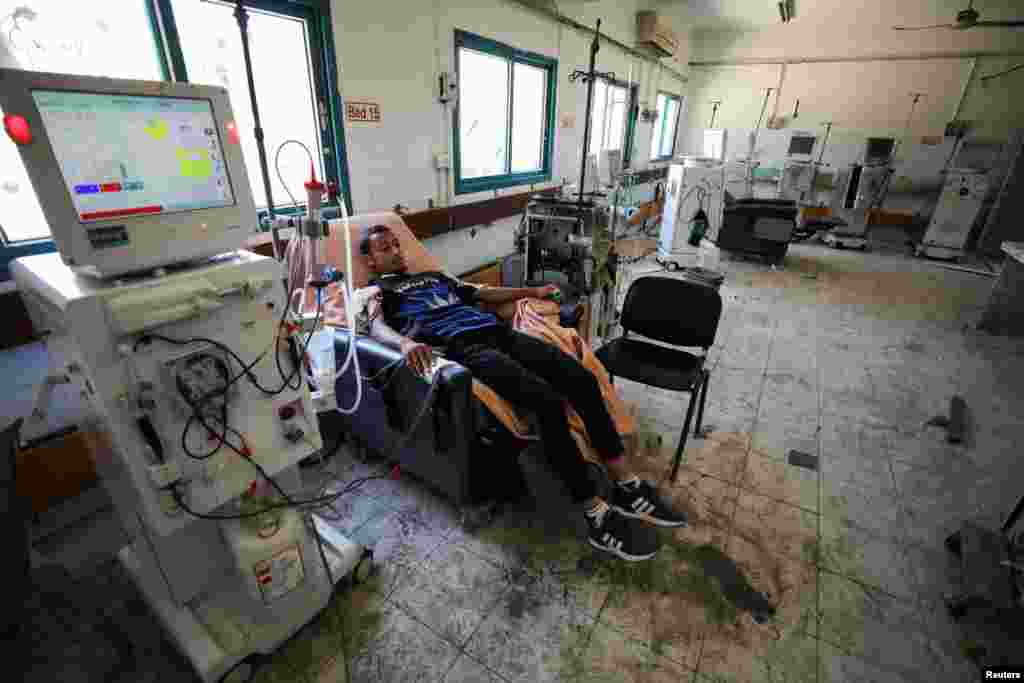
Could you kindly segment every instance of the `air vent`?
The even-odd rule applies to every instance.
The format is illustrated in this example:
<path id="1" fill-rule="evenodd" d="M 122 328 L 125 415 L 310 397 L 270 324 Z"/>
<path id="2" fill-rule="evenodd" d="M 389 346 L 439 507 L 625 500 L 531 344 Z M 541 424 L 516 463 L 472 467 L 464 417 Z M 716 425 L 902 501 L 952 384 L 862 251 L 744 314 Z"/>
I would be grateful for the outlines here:
<path id="1" fill-rule="evenodd" d="M 119 225 L 117 226 L 107 226 L 88 229 L 87 234 L 90 243 L 95 250 L 118 247 L 126 245 L 130 242 L 128 236 L 125 226 Z"/>

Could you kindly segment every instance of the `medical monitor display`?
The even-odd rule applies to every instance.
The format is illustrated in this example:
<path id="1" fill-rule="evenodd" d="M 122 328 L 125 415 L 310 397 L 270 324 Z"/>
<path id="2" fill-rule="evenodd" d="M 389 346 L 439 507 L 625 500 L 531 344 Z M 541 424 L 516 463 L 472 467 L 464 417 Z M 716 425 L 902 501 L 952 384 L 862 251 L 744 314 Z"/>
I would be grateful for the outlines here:
<path id="1" fill-rule="evenodd" d="M 894 138 L 868 138 L 865 151 L 865 164 L 869 164 L 887 163 L 892 155 L 895 143 Z"/>
<path id="2" fill-rule="evenodd" d="M 234 206 L 235 200 L 211 103 L 205 99 L 127 95 L 66 91 L 33 90 L 32 94 L 80 222 L 85 223 L 132 216 L 171 213 Z"/>
<path id="3" fill-rule="evenodd" d="M 808 156 L 812 154 L 816 139 L 814 136 L 797 136 L 795 135 L 791 137 L 787 154 L 790 156 Z"/>

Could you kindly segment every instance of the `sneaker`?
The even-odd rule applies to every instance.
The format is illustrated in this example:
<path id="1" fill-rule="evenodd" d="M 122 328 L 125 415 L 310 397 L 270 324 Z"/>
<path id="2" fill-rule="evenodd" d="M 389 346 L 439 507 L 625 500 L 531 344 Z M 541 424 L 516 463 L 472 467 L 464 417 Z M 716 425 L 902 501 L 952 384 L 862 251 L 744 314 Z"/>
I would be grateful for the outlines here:
<path id="1" fill-rule="evenodd" d="M 626 561 L 637 562 L 652 558 L 656 553 L 659 546 L 657 537 L 652 528 L 626 518 L 617 510 L 602 501 L 595 510 L 585 513 L 589 528 L 589 543 L 595 548 L 612 554 Z"/>
<path id="2" fill-rule="evenodd" d="M 635 477 L 630 480 L 616 484 L 612 498 L 612 506 L 627 518 L 641 519 L 657 526 L 669 528 L 687 527 L 687 520 L 685 515 L 672 509 L 659 495 L 654 487 L 647 482 Z"/>

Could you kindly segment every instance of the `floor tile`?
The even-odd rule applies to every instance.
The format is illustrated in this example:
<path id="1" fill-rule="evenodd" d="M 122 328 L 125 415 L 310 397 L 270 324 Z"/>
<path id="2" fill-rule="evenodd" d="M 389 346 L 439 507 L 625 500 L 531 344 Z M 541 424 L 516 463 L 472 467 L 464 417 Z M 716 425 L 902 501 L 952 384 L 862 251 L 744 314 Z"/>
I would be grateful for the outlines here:
<path id="1" fill-rule="evenodd" d="M 442 683 L 505 683 L 505 679 L 495 672 L 489 669 L 468 655 L 462 654 L 444 678 Z"/>
<path id="2" fill-rule="evenodd" d="M 384 516 L 373 519 L 360 526 L 353 535 L 354 540 L 364 546 L 373 550 L 375 560 L 382 563 L 412 566 L 420 563 L 445 540 L 445 535 L 422 525 L 415 516 L 400 512 L 392 512 Z"/>
<path id="3" fill-rule="evenodd" d="M 818 679 L 819 683 L 908 683 L 907 679 L 895 672 L 881 669 L 858 657 L 853 656 L 826 642 L 820 642 L 820 671 Z"/>
<path id="4" fill-rule="evenodd" d="M 360 655 L 353 659 L 351 666 L 351 676 L 353 683 L 367 683 L 385 681 L 397 683 L 414 682 L 433 683 L 442 679 L 459 655 L 458 650 L 416 620 L 398 608 L 389 613 L 388 622 L 383 633 Z"/>
<path id="5" fill-rule="evenodd" d="M 592 618 L 579 612 L 573 612 L 563 605 L 539 597 L 529 599 L 518 605 L 501 605 L 491 613 L 467 644 L 466 652 L 510 681 L 528 683 L 562 680 L 561 673 L 579 657 L 574 655 L 573 648 L 587 642 L 593 623 Z"/>
<path id="6" fill-rule="evenodd" d="M 478 588 L 472 592 L 448 586 L 432 574 L 412 568 L 388 598 L 457 648 L 462 648 L 495 604 L 509 589 L 508 585 L 499 583 Z"/>
<path id="7" fill-rule="evenodd" d="M 738 498 L 733 527 L 734 533 L 763 551 L 766 555 L 814 565 L 814 547 L 818 539 L 819 521 L 817 514 L 781 501 L 743 490 Z"/>
<path id="8" fill-rule="evenodd" d="M 599 681 L 605 678 L 626 683 L 678 683 L 692 680 L 694 672 L 665 657 L 659 655 L 646 644 L 622 638 L 616 631 L 598 623 L 594 628 L 587 648 L 582 656 L 573 661 L 576 666 L 563 671 L 562 680 Z"/>
<path id="9" fill-rule="evenodd" d="M 98 565 L 108 562 L 115 557 L 119 550 L 129 543 L 129 538 L 125 533 L 116 512 L 113 508 L 105 508 L 41 540 L 34 545 L 34 549 L 48 561 L 60 563 L 73 575 L 88 573 Z"/>
<path id="10" fill-rule="evenodd" d="M 764 648 L 752 653 L 747 640 L 727 634 L 709 640 L 705 643 L 698 669 L 698 680 L 702 683 L 818 683 L 819 641 L 799 633 L 793 632 L 778 639 L 770 638 L 759 639 Z"/>
<path id="11" fill-rule="evenodd" d="M 819 506 L 819 472 L 780 460 L 763 456 L 762 452 L 752 448 L 750 457 L 746 460 L 746 471 L 740 485 L 743 489 L 817 513 Z"/>

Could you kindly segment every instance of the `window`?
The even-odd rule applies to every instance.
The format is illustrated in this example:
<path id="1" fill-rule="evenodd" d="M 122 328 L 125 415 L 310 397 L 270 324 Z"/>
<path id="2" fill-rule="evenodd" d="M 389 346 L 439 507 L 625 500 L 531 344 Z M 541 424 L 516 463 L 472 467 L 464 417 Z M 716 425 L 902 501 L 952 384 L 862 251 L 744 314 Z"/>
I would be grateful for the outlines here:
<path id="1" fill-rule="evenodd" d="M 635 105 L 636 86 L 629 90 L 626 84 L 599 79 L 594 82 L 593 99 L 591 114 L 591 135 L 588 152 L 603 169 L 608 158 L 607 153 L 611 152 L 614 159 L 620 159 L 623 166 L 629 165 L 636 114 Z M 619 165 L 613 160 L 612 165 Z"/>
<path id="2" fill-rule="evenodd" d="M 102 3 L 72 3 L 65 0 L 0 0 L 0 56 L 9 51 L 19 68 L 78 74 L 150 80 L 171 80 L 226 86 L 242 139 L 242 149 L 256 206 L 263 210 L 268 203 L 255 142 L 253 118 L 238 26 L 234 14 L 235 3 L 216 0 L 114 0 Z M 254 81 L 258 97 L 273 199 L 276 209 L 303 210 L 304 195 L 302 184 L 309 174 L 309 158 L 298 146 L 290 145 L 279 155 L 283 186 L 274 168 L 274 154 L 285 139 L 297 139 L 311 149 L 319 178 L 336 181 L 351 208 L 333 45 L 329 3 L 318 0 L 247 0 L 248 29 Z M 0 240 L 0 280 L 9 279 L 7 264 L 13 258 L 54 249 L 47 224 L 12 141 L 0 134 Z"/>
<path id="3" fill-rule="evenodd" d="M 550 180 L 552 151 L 556 69 L 557 63 L 549 58 L 521 51 L 470 33 L 455 31 L 459 96 L 457 100 L 454 126 L 455 190 L 459 194 Z"/>
<path id="4" fill-rule="evenodd" d="M 658 93 L 656 107 L 658 114 L 652 134 L 651 155 L 651 160 L 663 160 L 671 158 L 674 154 L 676 135 L 681 101 L 679 96 L 666 93 Z"/>
<path id="5" fill-rule="evenodd" d="M 313 154 L 319 179 L 324 177 L 320 129 L 317 113 L 316 87 L 310 50 L 309 24 L 305 18 L 253 9 L 249 11 L 248 30 L 255 89 L 257 93 L 274 208 L 297 207 L 305 203 L 304 181 L 309 177 L 309 157 L 298 145 L 289 145 L 280 152 L 280 178 L 275 167 L 276 151 L 285 140 L 294 139 L 306 145 Z M 189 82 L 222 86 L 227 88 L 238 129 L 243 132 L 255 130 L 239 29 L 232 5 L 192 0 L 170 0 Z M 255 137 L 251 134 L 242 136 L 242 151 L 257 209 L 266 209 L 267 202 Z"/>
<path id="6" fill-rule="evenodd" d="M 111 3 L 69 3 L 64 0 L 0 0 L 0 54 L 6 51 L 14 61 L 4 65 L 31 70 L 76 74 L 100 74 L 112 77 L 159 80 L 167 76 L 167 67 L 154 36 L 149 8 L 142 0 Z M 15 144 L 4 134 L 0 134 L 0 240 L 0 280 L 9 279 L 8 263 L 12 258 L 54 250 L 50 231 Z"/>

